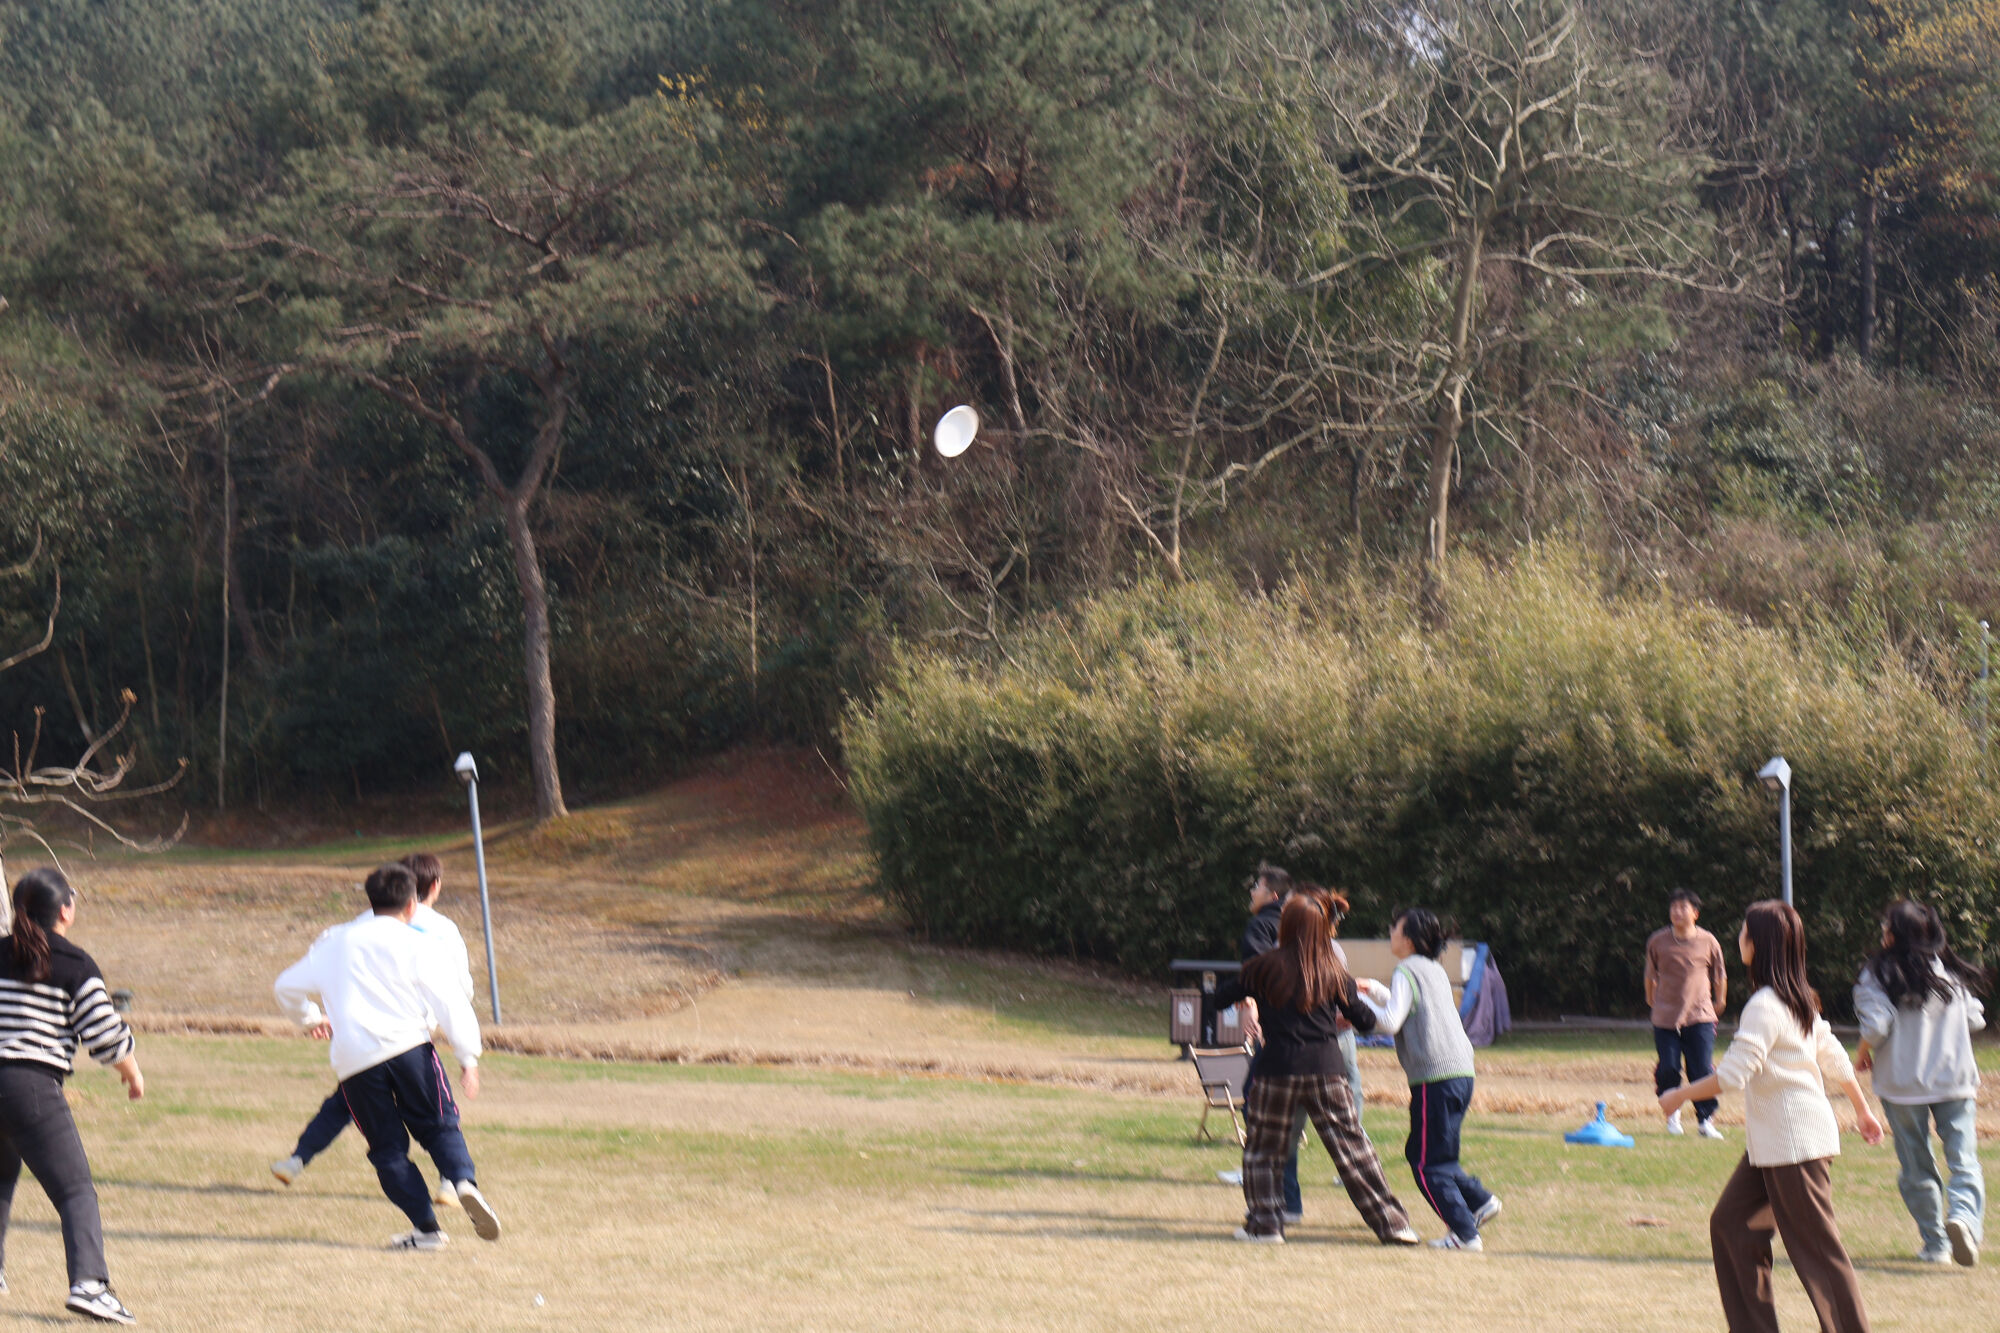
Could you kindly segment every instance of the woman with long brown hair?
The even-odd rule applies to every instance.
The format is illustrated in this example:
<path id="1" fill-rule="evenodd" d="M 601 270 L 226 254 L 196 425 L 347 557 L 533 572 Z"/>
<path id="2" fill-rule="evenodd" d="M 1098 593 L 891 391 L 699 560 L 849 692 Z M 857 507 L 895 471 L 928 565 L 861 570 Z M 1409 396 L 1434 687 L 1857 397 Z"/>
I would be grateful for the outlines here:
<path id="1" fill-rule="evenodd" d="M 1315 1126 L 1350 1197 L 1377 1238 L 1385 1244 L 1417 1244 L 1419 1239 L 1386 1181 L 1378 1157 L 1362 1129 L 1337 1042 L 1337 1015 L 1342 1015 L 1364 1034 L 1375 1026 L 1372 1012 L 1359 1001 L 1355 982 L 1333 953 L 1331 919 L 1318 894 L 1294 894 L 1281 911 L 1278 946 L 1250 960 L 1238 975 L 1218 987 L 1217 1004 L 1226 1006 L 1248 998 L 1257 1001 L 1265 1045 L 1259 1056 L 1246 1107 L 1247 1138 L 1242 1166 L 1247 1218 L 1235 1237 L 1243 1241 L 1283 1243 L 1282 1173 L 1301 1109 Z"/>
<path id="2" fill-rule="evenodd" d="M 1783 1237 L 1788 1255 L 1817 1312 L 1823 1333 L 1866 1333 L 1868 1324 L 1857 1280 L 1832 1211 L 1829 1162 L 1840 1151 L 1839 1130 L 1827 1092 L 1828 1082 L 1839 1085 L 1852 1103 L 1862 1138 L 1872 1146 L 1884 1136 L 1845 1052 L 1820 1013 L 1819 998 L 1807 980 L 1804 924 L 1790 904 L 1766 899 L 1748 907 L 1737 945 L 1753 986 L 1731 1044 L 1712 1075 L 1660 1095 L 1660 1105 L 1669 1115 L 1686 1103 L 1730 1090 L 1744 1093 L 1746 1151 L 1711 1214 L 1711 1246 L 1721 1300 L 1731 1333 L 1764 1333 L 1778 1328 L 1771 1284 L 1773 1230 Z"/>

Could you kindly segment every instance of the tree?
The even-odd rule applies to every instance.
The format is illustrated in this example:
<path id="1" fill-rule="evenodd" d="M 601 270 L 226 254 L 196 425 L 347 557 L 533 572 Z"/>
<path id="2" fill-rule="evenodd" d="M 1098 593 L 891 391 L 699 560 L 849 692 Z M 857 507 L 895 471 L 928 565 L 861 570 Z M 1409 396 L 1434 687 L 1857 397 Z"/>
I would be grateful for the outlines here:
<path id="1" fill-rule="evenodd" d="M 1428 457 L 1427 556 L 1435 576 L 1448 553 L 1454 467 L 1483 380 L 1537 343 L 1554 359 L 1543 373 L 1567 375 L 1610 350 L 1662 340 L 1662 301 L 1677 290 L 1735 288 L 1743 260 L 1694 192 L 1703 160 L 1663 78 L 1625 55 L 1609 9 L 1591 14 L 1567 0 L 1362 0 L 1350 9 L 1288 8 L 1283 25 L 1247 43 L 1244 60 L 1292 76 L 1271 81 L 1285 98 L 1300 98 L 1322 127 L 1328 160 L 1341 165 L 1350 209 L 1337 256 L 1297 281 L 1308 287 L 1337 287 L 1388 269 L 1401 270 L 1430 292 L 1406 367 L 1415 370 L 1417 393 L 1404 373 L 1357 391 L 1417 404 Z M 1505 413 L 1488 410 L 1486 424 L 1504 431 Z"/>
<path id="2" fill-rule="evenodd" d="M 283 185 L 261 211 L 257 227 L 224 243 L 244 263 L 238 278 L 277 375 L 331 372 L 368 387 L 428 423 L 472 466 L 479 488 L 502 515 L 522 604 L 522 651 L 535 808 L 543 820 L 566 813 L 557 761 L 549 598 L 535 533 L 535 508 L 564 444 L 580 364 L 619 345 L 645 342 L 659 323 L 707 303 L 754 301 L 744 258 L 719 218 L 728 180 L 703 153 L 711 129 L 703 108 L 687 100 L 654 95 L 564 124 L 564 106 L 529 115 L 488 90 L 446 117 L 407 90 L 424 86 L 424 52 L 415 50 L 402 77 L 352 80 L 377 113 L 373 131 L 290 156 Z M 381 111 L 384 84 L 404 95 L 395 115 Z"/>

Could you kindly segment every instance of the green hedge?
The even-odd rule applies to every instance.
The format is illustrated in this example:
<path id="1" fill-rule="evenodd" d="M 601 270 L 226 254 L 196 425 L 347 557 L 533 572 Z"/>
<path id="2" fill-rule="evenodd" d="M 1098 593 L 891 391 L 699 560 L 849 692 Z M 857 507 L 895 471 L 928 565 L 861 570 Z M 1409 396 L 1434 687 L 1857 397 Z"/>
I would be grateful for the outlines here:
<path id="1" fill-rule="evenodd" d="M 1636 1012 L 1641 945 L 1674 886 L 1694 886 L 1709 904 L 1703 919 L 1728 940 L 1744 903 L 1777 893 L 1776 811 L 1750 775 L 1776 752 L 1795 765 L 1796 895 L 1809 924 L 1817 982 L 1837 1012 L 1888 899 L 1914 893 L 1938 904 L 1961 948 L 1983 948 L 2000 890 L 1995 803 L 1969 730 L 1892 659 L 1858 673 L 1852 656 L 1743 626 L 1664 592 L 1607 599 L 1583 560 L 1560 550 L 1526 555 L 1507 572 L 1461 565 L 1433 629 L 1393 592 L 1354 585 L 1251 599 L 1218 584 L 1149 585 L 1105 597 L 1019 636 L 993 666 L 907 652 L 872 705 L 850 711 L 844 740 L 886 893 L 923 932 L 942 940 L 1103 959 L 1157 977 L 1170 956 L 1229 954 L 1242 922 L 1244 876 L 1263 857 L 1345 888 L 1357 901 L 1349 934 L 1381 934 L 1392 906 L 1415 901 L 1455 916 L 1467 936 L 1492 942 L 1517 1002 L 1537 1011 Z"/>

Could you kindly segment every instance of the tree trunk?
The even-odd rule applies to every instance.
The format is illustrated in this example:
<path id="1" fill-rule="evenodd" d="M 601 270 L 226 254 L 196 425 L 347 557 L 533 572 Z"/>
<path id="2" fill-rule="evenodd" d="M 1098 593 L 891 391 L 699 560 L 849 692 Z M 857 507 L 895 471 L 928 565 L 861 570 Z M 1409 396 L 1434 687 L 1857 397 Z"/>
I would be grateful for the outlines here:
<path id="1" fill-rule="evenodd" d="M 1483 224 L 1475 220 L 1469 229 L 1455 296 L 1450 346 L 1451 360 L 1434 419 L 1431 438 L 1428 570 L 1433 582 L 1440 580 L 1447 551 L 1452 462 L 1463 423 L 1463 399 L 1470 372 L 1470 337 L 1473 308 L 1476 302 L 1479 270 L 1483 247 Z"/>
<path id="2" fill-rule="evenodd" d="M 1864 361 L 1871 358 L 1876 338 L 1877 318 L 1877 270 L 1876 255 L 1880 197 L 1871 189 L 1864 198 L 1861 220 L 1861 247 L 1859 257 L 1859 313 L 1857 343 L 1859 355 Z"/>
<path id="3" fill-rule="evenodd" d="M 1826 280 L 1825 298 L 1822 304 L 1819 335 L 1819 354 L 1822 359 L 1830 357 L 1836 344 L 1837 313 L 1840 308 L 1837 289 L 1841 263 L 1837 228 L 1830 227 L 1821 231 L 1819 240 L 1822 264 Z"/>
<path id="4" fill-rule="evenodd" d="M 550 662 L 551 637 L 547 590 L 529 520 L 527 496 L 505 505 L 505 524 L 523 602 L 524 677 L 527 691 L 529 755 L 538 821 L 566 815 L 555 748 L 555 708 Z"/>

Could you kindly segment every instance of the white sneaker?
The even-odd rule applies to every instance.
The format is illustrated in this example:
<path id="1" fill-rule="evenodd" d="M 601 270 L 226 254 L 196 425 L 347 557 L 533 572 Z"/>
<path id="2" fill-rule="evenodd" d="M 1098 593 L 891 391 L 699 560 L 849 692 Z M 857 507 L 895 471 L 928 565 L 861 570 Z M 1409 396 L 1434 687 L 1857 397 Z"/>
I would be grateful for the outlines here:
<path id="1" fill-rule="evenodd" d="M 431 1200 L 435 1207 L 445 1208 L 458 1207 L 458 1198 L 456 1188 L 451 1181 L 441 1178 L 431 1193 Z"/>
<path id="2" fill-rule="evenodd" d="M 1725 1135 L 1713 1122 L 1712 1118 L 1698 1120 L 1697 1132 L 1701 1138 L 1717 1140 L 1725 1139 Z"/>
<path id="3" fill-rule="evenodd" d="M 1282 1218 L 1287 1225 L 1293 1225 L 1303 1222 L 1303 1212 L 1286 1211 L 1282 1213 Z"/>
<path id="4" fill-rule="evenodd" d="M 497 1214 L 473 1181 L 461 1181 L 456 1184 L 457 1202 L 474 1226 L 476 1233 L 482 1240 L 496 1241 L 502 1231 Z"/>
<path id="5" fill-rule="evenodd" d="M 1483 1251 L 1483 1239 L 1477 1236 L 1468 1241 L 1459 1239 L 1455 1234 L 1447 1233 L 1444 1237 L 1429 1242 L 1430 1248 L 1441 1250 L 1455 1250 L 1473 1252 Z"/>
<path id="6" fill-rule="evenodd" d="M 288 1186 L 295 1181 L 304 1170 L 307 1164 L 295 1154 L 270 1164 L 271 1174 L 282 1183 Z"/>
<path id="7" fill-rule="evenodd" d="M 1668 1116 L 1666 1122 L 1666 1132 L 1671 1135 L 1680 1135 L 1684 1132 L 1682 1124 L 1682 1112 L 1678 1110 Z"/>
<path id="8" fill-rule="evenodd" d="M 1238 1227 L 1233 1234 L 1233 1239 L 1239 1242 L 1282 1245 L 1286 1242 L 1282 1233 L 1253 1233 L 1242 1227 Z"/>
<path id="9" fill-rule="evenodd" d="M 1416 1246 L 1421 1244 L 1421 1236 L 1410 1227 L 1406 1226 L 1399 1230 L 1391 1233 L 1384 1239 L 1383 1244 L 1396 1244 L 1406 1246 Z"/>
<path id="10" fill-rule="evenodd" d="M 1243 1182 L 1241 1170 L 1222 1170 L 1217 1172 L 1217 1178 L 1222 1183 L 1234 1186 L 1241 1186 Z"/>
<path id="11" fill-rule="evenodd" d="M 404 1252 L 438 1252 L 447 1246 L 450 1237 L 442 1231 L 427 1232 L 414 1230 L 391 1237 L 386 1247 L 389 1251 Z"/>
<path id="12" fill-rule="evenodd" d="M 1490 1221 L 1499 1215 L 1503 1209 L 1502 1200 L 1497 1196 L 1490 1196 L 1487 1202 L 1474 1213 L 1474 1220 L 1477 1225 L 1482 1228 Z"/>
<path id="13" fill-rule="evenodd" d="M 1951 1250 L 1947 1247 L 1941 1247 L 1936 1249 L 1922 1248 L 1915 1255 L 1916 1260 L 1921 1263 L 1941 1265 L 1947 1265 L 1953 1262 L 1953 1256 Z"/>
<path id="14" fill-rule="evenodd" d="M 136 1323 L 136 1318 L 113 1293 L 106 1283 L 100 1280 L 86 1280 L 71 1286 L 66 1304 L 67 1309 L 102 1321 L 130 1325 Z"/>
<path id="15" fill-rule="evenodd" d="M 1980 1244 L 1969 1223 L 1961 1218 L 1953 1218 L 1946 1222 L 1946 1233 L 1950 1242 L 1953 1261 L 1961 1266 L 1972 1267 L 1978 1265 Z"/>

